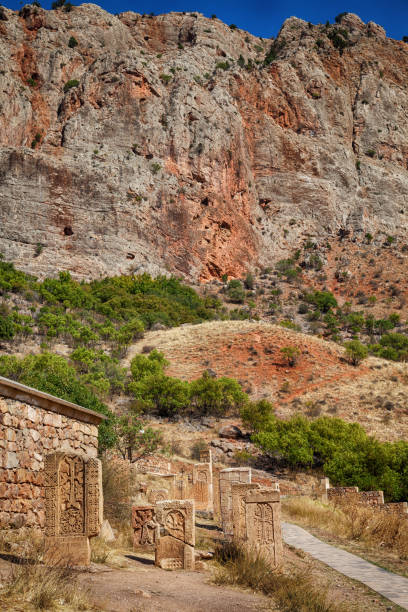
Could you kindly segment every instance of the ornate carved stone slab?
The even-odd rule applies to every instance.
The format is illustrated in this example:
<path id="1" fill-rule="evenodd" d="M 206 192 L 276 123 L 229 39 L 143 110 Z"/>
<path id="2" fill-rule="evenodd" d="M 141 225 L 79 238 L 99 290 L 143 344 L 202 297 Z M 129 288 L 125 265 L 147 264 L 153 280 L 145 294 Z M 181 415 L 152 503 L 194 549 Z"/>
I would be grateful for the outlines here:
<path id="1" fill-rule="evenodd" d="M 260 485 L 256 483 L 232 483 L 231 487 L 232 501 L 232 511 L 233 533 L 234 540 L 241 541 L 245 541 L 247 538 L 246 519 L 245 498 L 249 491 L 259 489 Z"/>
<path id="2" fill-rule="evenodd" d="M 242 484 L 243 483 L 251 483 L 251 468 L 229 468 L 220 471 L 219 476 L 220 511 L 221 517 L 222 528 L 226 536 L 233 536 L 232 503 L 232 492 L 231 487 L 232 483 Z"/>
<path id="3" fill-rule="evenodd" d="M 57 452 L 46 456 L 44 469 L 45 495 L 45 528 L 46 540 L 45 561 L 51 563 L 65 563 L 75 565 L 88 565 L 90 561 L 90 548 L 88 538 L 99 534 L 103 518 L 102 485 L 101 478 L 101 465 L 98 459 L 84 457 L 80 455 Z"/>
<path id="4" fill-rule="evenodd" d="M 200 463 L 193 466 L 193 472 L 192 495 L 196 503 L 196 509 L 200 510 L 209 511 L 213 511 L 213 493 L 212 470 L 212 463 Z"/>
<path id="5" fill-rule="evenodd" d="M 244 498 L 246 517 L 247 545 L 261 550 L 274 568 L 278 567 L 282 563 L 283 552 L 280 511 L 280 493 L 272 489 L 262 489 L 249 491 Z"/>
<path id="6" fill-rule="evenodd" d="M 155 510 L 153 506 L 132 506 L 132 525 L 134 532 L 134 547 L 137 548 L 143 546 L 150 546 L 155 544 L 157 538 L 158 524 L 155 519 Z"/>
<path id="7" fill-rule="evenodd" d="M 194 523 L 195 517 L 194 500 L 172 500 L 168 501 L 158 502 L 156 506 L 156 519 L 160 526 L 160 536 L 156 544 L 156 554 L 155 559 L 156 565 L 166 569 L 175 569 L 182 568 L 192 570 L 194 565 L 195 528 Z"/>

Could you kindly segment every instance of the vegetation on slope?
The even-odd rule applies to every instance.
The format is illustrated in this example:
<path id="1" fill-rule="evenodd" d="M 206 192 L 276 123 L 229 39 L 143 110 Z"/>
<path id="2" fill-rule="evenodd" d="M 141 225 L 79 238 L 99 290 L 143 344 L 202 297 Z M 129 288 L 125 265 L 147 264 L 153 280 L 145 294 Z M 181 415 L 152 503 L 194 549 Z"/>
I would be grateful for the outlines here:
<path id="1" fill-rule="evenodd" d="M 383 443 L 368 435 L 358 423 L 347 423 L 339 418 L 325 417 L 309 420 L 300 415 L 285 421 L 277 419 L 268 408 L 266 404 L 262 404 L 262 411 L 244 410 L 242 414 L 244 423 L 253 429 L 252 440 L 272 462 L 282 462 L 294 468 L 320 468 L 334 484 L 344 486 L 357 486 L 364 490 L 383 490 L 386 498 L 391 501 L 405 501 L 408 497 L 408 442 L 402 441 L 391 443 Z"/>

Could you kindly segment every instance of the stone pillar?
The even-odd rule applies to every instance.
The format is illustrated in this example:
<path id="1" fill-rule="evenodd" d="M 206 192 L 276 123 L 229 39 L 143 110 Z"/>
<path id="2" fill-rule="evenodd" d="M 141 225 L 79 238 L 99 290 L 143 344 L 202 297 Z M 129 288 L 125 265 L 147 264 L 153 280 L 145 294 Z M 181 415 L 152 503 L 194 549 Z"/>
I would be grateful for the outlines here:
<path id="1" fill-rule="evenodd" d="M 320 480 L 319 487 L 319 493 L 318 497 L 320 498 L 322 502 L 327 503 L 328 501 L 328 496 L 327 492 L 330 487 L 330 483 L 329 478 L 325 477 Z"/>
<path id="2" fill-rule="evenodd" d="M 232 483 L 231 487 L 232 501 L 232 509 L 233 537 L 235 541 L 244 541 L 247 539 L 246 520 L 245 497 L 249 491 L 259 489 L 260 485 L 257 483 Z"/>
<path id="3" fill-rule="evenodd" d="M 219 483 L 220 497 L 220 508 L 222 528 L 225 535 L 231 537 L 233 536 L 232 503 L 232 492 L 231 487 L 232 483 L 242 484 L 243 483 L 251 483 L 251 468 L 229 468 L 220 471 Z"/>
<path id="4" fill-rule="evenodd" d="M 158 524 L 155 519 L 155 510 L 154 506 L 132 506 L 132 527 L 134 531 L 133 544 L 134 548 L 149 547 L 155 544 L 158 538 Z"/>
<path id="5" fill-rule="evenodd" d="M 282 563 L 283 553 L 283 549 L 281 529 L 281 522 L 280 493 L 271 489 L 263 489 L 249 491 L 244 498 L 246 519 L 247 541 L 247 546 L 251 549 L 259 550 L 267 559 L 270 563 L 272 568 L 276 568 Z"/>
<path id="6" fill-rule="evenodd" d="M 98 459 L 84 457 L 79 455 L 58 452 L 46 456 L 44 471 L 45 497 L 45 548 L 44 559 L 46 563 L 54 564 L 85 566 L 90 564 L 90 550 L 89 537 L 98 536 L 103 520 L 102 477 L 101 464 Z"/>
<path id="7" fill-rule="evenodd" d="M 179 569 L 194 570 L 195 566 L 194 550 L 195 544 L 195 513 L 194 500 L 168 500 L 166 501 L 158 502 L 156 506 L 156 519 L 160 526 L 160 534 L 156 544 L 155 564 L 164 569 Z"/>

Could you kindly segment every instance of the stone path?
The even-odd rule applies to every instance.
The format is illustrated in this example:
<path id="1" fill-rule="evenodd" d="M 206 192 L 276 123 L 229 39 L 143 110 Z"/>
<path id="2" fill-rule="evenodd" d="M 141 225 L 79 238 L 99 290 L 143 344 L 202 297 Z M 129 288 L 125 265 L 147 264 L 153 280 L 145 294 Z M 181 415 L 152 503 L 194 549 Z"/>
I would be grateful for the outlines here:
<path id="1" fill-rule="evenodd" d="M 302 550 L 339 572 L 364 584 L 391 601 L 408 611 L 408 578 L 394 574 L 372 564 L 353 554 L 325 543 L 315 537 L 299 526 L 288 523 L 282 523 L 283 540 L 289 545 Z"/>

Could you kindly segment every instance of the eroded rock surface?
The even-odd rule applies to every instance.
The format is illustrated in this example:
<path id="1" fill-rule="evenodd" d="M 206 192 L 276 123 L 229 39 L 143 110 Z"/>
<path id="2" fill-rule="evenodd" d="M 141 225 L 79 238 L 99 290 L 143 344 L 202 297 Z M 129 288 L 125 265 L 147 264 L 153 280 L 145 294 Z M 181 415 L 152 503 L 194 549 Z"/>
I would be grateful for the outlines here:
<path id="1" fill-rule="evenodd" d="M 82 278 L 145 271 L 152 273 L 176 272 L 192 279 L 206 280 L 224 273 L 234 276 L 255 265 L 266 265 L 290 252 L 307 236 L 325 238 L 347 231 L 358 240 L 368 232 L 374 235 L 402 235 L 407 231 L 408 45 L 386 38 L 383 28 L 349 13 L 336 26 L 314 26 L 296 18 L 287 19 L 275 41 L 262 39 L 197 14 L 173 13 L 152 18 L 129 12 L 114 16 L 89 3 L 65 13 L 27 6 L 18 13 L 3 9 L 0 24 L 0 251 L 19 266 L 42 277 L 63 268 Z M 342 50 L 335 36 L 346 42 Z"/>

